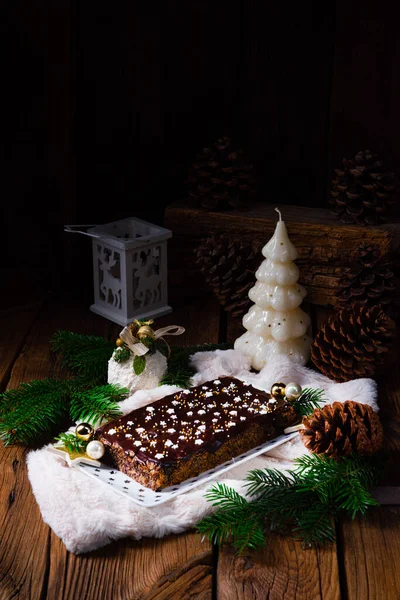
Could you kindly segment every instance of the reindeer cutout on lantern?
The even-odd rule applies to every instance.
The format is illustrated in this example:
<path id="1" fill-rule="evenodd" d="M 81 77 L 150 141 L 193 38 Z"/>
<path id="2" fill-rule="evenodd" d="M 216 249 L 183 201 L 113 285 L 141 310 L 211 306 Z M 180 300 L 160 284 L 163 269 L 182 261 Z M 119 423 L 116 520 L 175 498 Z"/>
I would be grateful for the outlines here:
<path id="1" fill-rule="evenodd" d="M 136 286 L 135 289 L 135 297 L 140 303 L 141 307 L 155 304 L 161 300 L 161 278 L 159 265 L 160 261 L 160 247 L 158 246 L 136 254 L 134 260 Z"/>
<path id="2" fill-rule="evenodd" d="M 112 270 L 116 265 L 118 271 L 120 267 L 119 262 L 119 253 L 113 252 L 109 249 L 102 247 L 98 254 L 100 263 L 99 268 L 103 274 L 102 280 L 100 284 L 100 289 L 105 298 L 105 302 L 110 303 L 115 308 L 121 308 L 121 279 L 113 275 Z M 111 295 L 111 302 L 110 299 L 110 293 Z"/>

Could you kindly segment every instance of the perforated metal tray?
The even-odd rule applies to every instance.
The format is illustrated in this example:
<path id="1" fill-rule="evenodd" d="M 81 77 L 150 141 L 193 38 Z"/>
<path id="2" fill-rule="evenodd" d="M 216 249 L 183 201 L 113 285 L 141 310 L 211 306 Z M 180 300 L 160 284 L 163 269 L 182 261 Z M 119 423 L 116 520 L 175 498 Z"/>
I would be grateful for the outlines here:
<path id="1" fill-rule="evenodd" d="M 74 466 L 87 475 L 111 487 L 114 491 L 141 506 L 154 507 L 169 501 L 178 496 L 194 489 L 208 482 L 215 481 L 224 473 L 232 468 L 243 464 L 255 457 L 275 448 L 298 435 L 297 432 L 286 435 L 282 435 L 220 465 L 198 476 L 173 487 L 165 488 L 157 492 L 144 487 L 134 480 L 121 472 L 107 465 L 84 459 L 74 459 Z"/>

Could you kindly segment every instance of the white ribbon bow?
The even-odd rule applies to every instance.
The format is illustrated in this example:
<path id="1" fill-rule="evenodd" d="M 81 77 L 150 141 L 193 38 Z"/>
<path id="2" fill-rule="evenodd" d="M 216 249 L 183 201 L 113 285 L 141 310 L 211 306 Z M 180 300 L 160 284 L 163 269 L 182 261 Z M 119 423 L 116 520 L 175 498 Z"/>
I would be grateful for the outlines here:
<path id="1" fill-rule="evenodd" d="M 133 335 L 132 331 L 131 331 L 127 325 L 121 332 L 119 336 L 134 354 L 138 356 L 142 356 L 149 352 L 149 348 Z M 175 336 L 183 334 L 186 328 L 174 325 L 172 325 L 156 330 L 154 333 L 154 339 L 158 339 L 166 335 L 170 335 Z"/>

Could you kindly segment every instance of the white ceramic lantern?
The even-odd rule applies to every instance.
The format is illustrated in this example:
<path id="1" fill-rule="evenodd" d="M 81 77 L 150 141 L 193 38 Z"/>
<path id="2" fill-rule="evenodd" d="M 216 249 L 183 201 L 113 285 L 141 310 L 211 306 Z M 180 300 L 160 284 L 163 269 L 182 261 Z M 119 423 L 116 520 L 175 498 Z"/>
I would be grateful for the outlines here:
<path id="1" fill-rule="evenodd" d="M 173 309 L 168 305 L 167 290 L 167 241 L 172 235 L 171 231 L 136 218 L 125 219 L 89 228 L 85 233 L 93 238 L 94 304 L 89 308 L 94 312 L 124 327 L 135 319 L 156 318 L 169 313 Z"/>

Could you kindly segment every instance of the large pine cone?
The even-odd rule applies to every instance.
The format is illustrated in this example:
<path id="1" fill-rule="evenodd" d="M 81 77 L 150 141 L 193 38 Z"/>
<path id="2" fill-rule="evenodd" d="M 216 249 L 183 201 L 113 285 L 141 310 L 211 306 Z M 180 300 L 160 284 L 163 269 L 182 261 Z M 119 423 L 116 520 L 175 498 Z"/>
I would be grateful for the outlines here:
<path id="1" fill-rule="evenodd" d="M 208 286 L 214 293 L 225 310 L 235 318 L 239 319 L 246 313 L 252 304 L 248 297 L 249 290 L 255 283 L 255 272 L 259 265 L 260 259 L 252 245 L 239 241 L 233 240 L 225 235 L 215 235 L 203 240 L 196 251 L 197 257 L 196 261 L 202 272 Z"/>
<path id="2" fill-rule="evenodd" d="M 256 191 L 256 180 L 254 167 L 246 157 L 242 149 L 237 149 L 233 146 L 232 140 L 225 136 L 220 138 L 209 148 L 204 148 L 202 152 L 198 154 L 189 171 L 188 182 L 189 194 L 196 204 L 208 210 L 221 210 L 242 207 L 249 203 L 254 198 Z"/>
<path id="3" fill-rule="evenodd" d="M 300 433 L 303 442 L 308 450 L 317 454 L 324 454 L 333 458 L 337 458 L 355 453 L 362 455 L 370 455 L 378 452 L 382 449 L 383 439 L 383 429 L 378 416 L 370 406 L 348 400 L 343 403 L 336 402 L 321 409 L 315 409 L 312 415 L 304 418 L 302 422 L 305 427 Z"/>
<path id="4" fill-rule="evenodd" d="M 390 319 L 379 306 L 371 307 L 365 307 L 357 304 L 333 314 L 318 332 L 311 347 L 311 357 L 316 367 L 328 377 L 338 382 L 348 381 L 355 378 L 372 377 L 383 360 L 388 348 L 388 343 L 394 336 L 395 323 Z"/>
<path id="5" fill-rule="evenodd" d="M 396 289 L 394 273 L 392 264 L 388 257 L 381 257 L 377 249 L 367 245 L 361 247 L 358 259 L 351 264 L 341 278 L 337 292 L 338 301 L 340 306 L 348 306 L 355 302 L 367 306 L 380 305 L 383 307 L 389 307 L 394 303 Z"/>
<path id="6" fill-rule="evenodd" d="M 385 220 L 385 214 L 390 205 L 394 203 L 395 178 L 393 173 L 383 170 L 383 162 L 379 160 L 377 155 L 367 150 L 358 153 L 353 160 L 343 159 L 343 167 L 335 170 L 336 176 L 332 181 L 331 197 L 330 204 L 334 206 L 334 211 L 340 218 L 343 223 L 350 224 L 355 223 L 365 225 L 375 225 Z"/>

